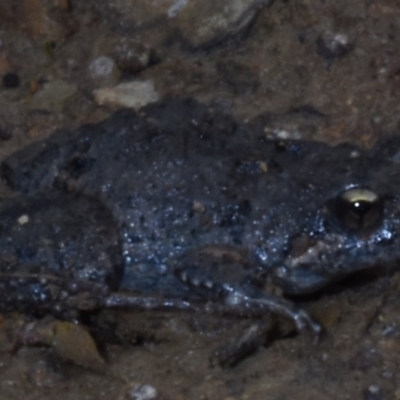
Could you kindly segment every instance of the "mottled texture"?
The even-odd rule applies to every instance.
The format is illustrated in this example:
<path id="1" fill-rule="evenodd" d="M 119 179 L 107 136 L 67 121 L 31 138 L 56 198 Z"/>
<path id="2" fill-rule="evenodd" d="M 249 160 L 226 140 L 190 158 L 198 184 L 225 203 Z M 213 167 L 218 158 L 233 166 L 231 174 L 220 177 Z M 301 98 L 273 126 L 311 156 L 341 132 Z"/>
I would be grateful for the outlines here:
<path id="1" fill-rule="evenodd" d="M 122 259 L 119 237 L 110 212 L 97 201 L 86 196 L 62 193 L 55 190 L 41 193 L 34 197 L 17 196 L 2 202 L 0 216 L 1 239 L 0 244 L 0 303 L 2 311 L 24 311 L 36 313 L 51 312 L 61 315 L 66 311 L 76 309 L 92 309 L 97 307 L 96 297 L 105 297 L 110 289 L 118 289 L 122 274 Z"/>
<path id="2" fill-rule="evenodd" d="M 125 270 L 120 289 L 142 295 L 160 295 L 168 299 L 189 300 L 214 300 L 239 313 L 273 311 L 287 315 L 295 320 L 299 328 L 312 323 L 289 303 L 264 292 L 266 284 L 278 284 L 286 294 L 300 294 L 312 292 L 356 271 L 379 264 L 385 265 L 400 258 L 398 200 L 398 139 L 389 139 L 368 152 L 348 144 L 333 148 L 317 142 L 267 140 L 263 132 L 254 126 L 237 122 L 231 117 L 190 100 L 170 99 L 142 109 L 140 113 L 121 111 L 99 125 L 87 126 L 71 133 L 61 132 L 10 157 L 2 165 L 3 178 L 16 190 L 33 197 L 45 189 L 56 188 L 88 195 L 99 200 L 111 213 L 119 231 Z M 383 204 L 383 214 L 372 229 L 356 231 L 347 229 L 336 215 L 335 198 L 351 187 L 366 188 L 376 193 Z M 79 222 L 84 227 L 88 220 L 83 218 Z"/>

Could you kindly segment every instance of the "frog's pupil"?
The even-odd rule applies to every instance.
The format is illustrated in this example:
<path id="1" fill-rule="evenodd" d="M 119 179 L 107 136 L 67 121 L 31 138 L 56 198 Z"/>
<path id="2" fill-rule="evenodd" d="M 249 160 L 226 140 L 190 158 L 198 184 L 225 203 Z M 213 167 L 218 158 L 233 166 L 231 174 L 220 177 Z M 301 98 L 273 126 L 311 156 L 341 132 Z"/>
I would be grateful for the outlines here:
<path id="1" fill-rule="evenodd" d="M 365 220 L 368 219 L 368 214 L 374 206 L 374 203 L 372 203 L 365 201 L 357 201 L 353 203 L 353 212 L 355 217 L 358 221 L 359 226 L 362 228 L 367 221 Z"/>
<path id="2" fill-rule="evenodd" d="M 361 218 L 373 207 L 373 203 L 372 203 L 365 201 L 357 201 L 353 203 L 353 206 L 354 210 L 359 216 Z"/>

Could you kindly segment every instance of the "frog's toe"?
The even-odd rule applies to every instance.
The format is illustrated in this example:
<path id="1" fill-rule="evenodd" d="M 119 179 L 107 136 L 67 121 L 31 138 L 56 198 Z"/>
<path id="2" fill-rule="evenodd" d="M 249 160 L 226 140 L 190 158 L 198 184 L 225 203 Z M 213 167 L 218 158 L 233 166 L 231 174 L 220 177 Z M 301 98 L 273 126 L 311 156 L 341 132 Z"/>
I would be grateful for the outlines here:
<path id="1" fill-rule="evenodd" d="M 322 331 L 321 325 L 316 322 L 306 311 L 300 309 L 292 313 L 292 317 L 298 331 L 302 332 L 305 331 L 310 331 L 314 337 L 314 342 L 316 343 L 319 341 Z"/>
<path id="2" fill-rule="evenodd" d="M 322 330 L 320 325 L 304 310 L 297 307 L 291 302 L 284 298 L 270 294 L 265 293 L 261 294 L 247 292 L 247 293 L 242 290 L 231 288 L 225 299 L 225 304 L 233 310 L 244 315 L 252 314 L 261 317 L 269 312 L 283 316 L 293 321 L 296 327 L 299 332 L 311 331 L 317 342 Z"/>
<path id="3" fill-rule="evenodd" d="M 175 274 L 179 281 L 189 288 L 193 294 L 196 294 L 203 298 L 211 300 L 216 300 L 220 299 L 223 294 L 223 285 L 216 279 L 212 276 L 213 274 L 205 268 L 199 268 L 195 266 L 190 267 L 186 266 L 183 268 L 176 269 Z"/>

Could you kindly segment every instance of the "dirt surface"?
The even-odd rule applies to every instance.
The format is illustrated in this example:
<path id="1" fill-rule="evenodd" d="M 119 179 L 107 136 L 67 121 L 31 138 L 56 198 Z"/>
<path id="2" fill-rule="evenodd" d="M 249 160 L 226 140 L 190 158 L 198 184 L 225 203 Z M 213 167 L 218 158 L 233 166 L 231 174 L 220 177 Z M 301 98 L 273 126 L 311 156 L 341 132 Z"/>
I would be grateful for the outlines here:
<path id="1" fill-rule="evenodd" d="M 207 104 L 213 104 L 241 119 L 252 119 L 261 114 L 266 134 L 272 136 L 324 140 L 332 143 L 351 141 L 367 146 L 383 135 L 396 132 L 399 124 L 400 5 L 392 0 L 318 1 L 232 2 L 232 9 L 219 7 L 211 1 L 154 1 L 2 0 L 0 9 L 0 158 L 35 140 L 43 139 L 56 129 L 71 128 L 103 119 L 127 103 L 136 107 L 166 96 L 193 97 Z M 11 399 L 174 399 L 357 399 L 374 400 L 399 398 L 400 318 L 397 311 L 399 274 L 344 288 L 308 301 L 305 306 L 325 328 L 325 333 L 317 345 L 306 335 L 291 335 L 261 348 L 233 368 L 222 368 L 209 360 L 215 350 L 249 328 L 254 322 L 175 313 L 102 313 L 91 318 L 96 320 L 93 330 L 106 364 L 98 360 L 93 349 L 79 358 L 65 355 L 71 343 L 60 346 L 61 336 L 55 335 L 44 341 L 49 347 L 23 347 L 13 353 L 8 352 L 26 323 L 24 316 L 4 316 L 1 322 L 0 342 L 4 351 L 0 355 L 0 398 Z M 88 343 L 81 333 L 62 328 L 63 333 L 70 332 L 69 341 Z"/>

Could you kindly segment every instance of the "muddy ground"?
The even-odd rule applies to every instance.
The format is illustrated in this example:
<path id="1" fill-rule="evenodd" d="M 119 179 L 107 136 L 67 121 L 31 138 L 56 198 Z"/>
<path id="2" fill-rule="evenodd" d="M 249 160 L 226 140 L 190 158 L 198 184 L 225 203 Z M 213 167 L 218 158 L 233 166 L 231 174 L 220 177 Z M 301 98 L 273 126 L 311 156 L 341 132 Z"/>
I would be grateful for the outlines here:
<path id="1" fill-rule="evenodd" d="M 400 4 L 393 0 L 319 1 L 315 0 L 229 1 L 115 0 L 111 1 L 47 0 L 1 0 L 0 6 L 0 158 L 33 141 L 43 139 L 56 129 L 69 129 L 104 119 L 117 109 L 129 105 L 134 107 L 169 96 L 193 97 L 246 121 L 265 113 L 265 133 L 270 136 L 323 140 L 332 143 L 351 141 L 367 147 L 381 136 L 398 131 L 400 116 Z M 290 334 L 259 349 L 236 366 L 224 369 L 212 362 L 213 352 L 251 326 L 255 322 L 176 313 L 102 313 L 95 318 L 94 336 L 99 339 L 100 352 L 106 363 L 92 359 L 94 352 L 71 360 L 52 341 L 52 346 L 24 347 L 9 353 L 24 316 L 2 316 L 0 338 L 4 348 L 0 355 L 0 398 L 9 399 L 183 399 L 308 399 L 356 399 L 375 400 L 400 398 L 400 317 L 398 312 L 400 275 L 394 274 L 356 285 L 352 284 L 307 300 L 304 305 L 324 327 L 325 333 L 317 345 L 306 335 Z"/>

